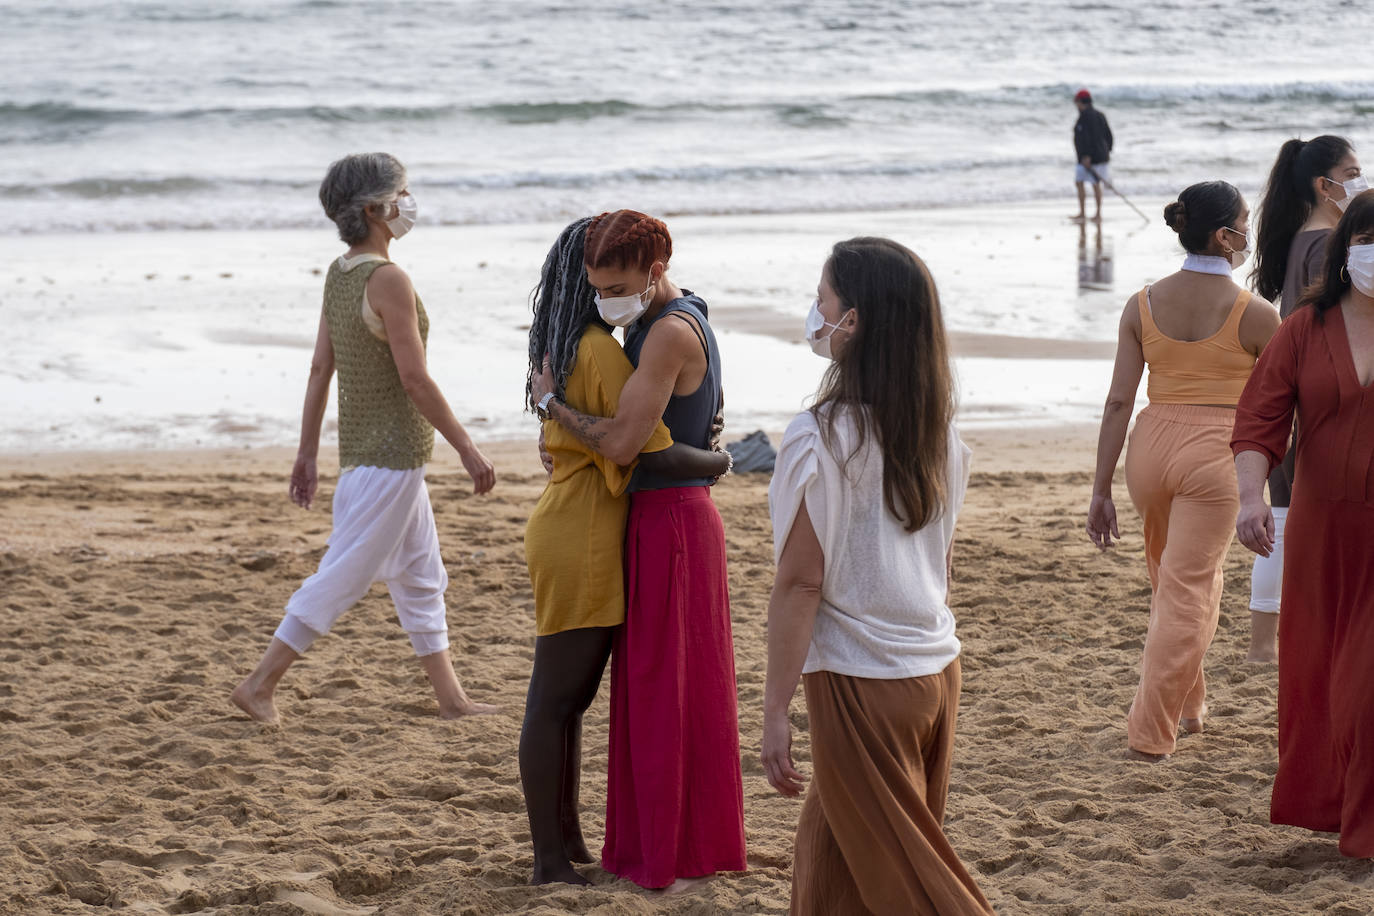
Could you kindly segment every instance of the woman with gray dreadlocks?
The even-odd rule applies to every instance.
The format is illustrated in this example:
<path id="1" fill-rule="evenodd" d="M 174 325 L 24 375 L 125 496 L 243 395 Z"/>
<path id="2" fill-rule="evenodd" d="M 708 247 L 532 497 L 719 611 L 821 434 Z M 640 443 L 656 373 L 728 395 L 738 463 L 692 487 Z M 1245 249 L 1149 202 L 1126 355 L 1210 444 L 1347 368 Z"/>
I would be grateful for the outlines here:
<path id="1" fill-rule="evenodd" d="M 525 537 L 527 564 L 535 596 L 536 628 L 535 655 L 519 749 L 520 769 L 534 849 L 533 884 L 556 882 L 588 884 L 571 864 L 593 862 L 581 832 L 578 811 L 582 715 L 595 696 L 609 656 L 615 628 L 625 621 L 623 550 L 628 504 L 627 488 L 635 466 L 621 467 L 581 443 L 573 434 L 546 417 L 542 434 L 554 464 L 548 484 L 528 522 Z M 549 364 L 560 400 L 586 414 L 614 417 L 622 388 L 634 369 L 599 314 L 582 260 L 588 219 L 583 217 L 565 228 L 549 253 L 533 295 L 529 379 Z M 637 461 L 656 473 L 685 478 L 716 477 L 728 470 L 728 455 L 674 443 L 660 421 Z M 527 378 L 526 403 L 541 414 Z"/>

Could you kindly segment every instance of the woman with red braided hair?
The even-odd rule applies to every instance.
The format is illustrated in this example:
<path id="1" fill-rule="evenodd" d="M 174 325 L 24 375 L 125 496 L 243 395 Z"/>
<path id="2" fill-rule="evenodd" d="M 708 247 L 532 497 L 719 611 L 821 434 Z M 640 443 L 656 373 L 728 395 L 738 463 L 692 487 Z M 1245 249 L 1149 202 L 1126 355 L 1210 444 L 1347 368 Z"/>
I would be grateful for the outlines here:
<path id="1" fill-rule="evenodd" d="M 540 435 L 551 458 L 550 479 L 526 526 L 526 560 L 535 598 L 536 635 L 534 659 L 519 746 L 519 764 L 534 850 L 533 883 L 589 883 L 573 868 L 573 862 L 592 862 L 578 822 L 582 717 L 597 692 L 616 630 L 626 617 L 622 558 L 630 476 L 639 465 L 670 477 L 718 476 L 728 469 L 728 456 L 673 443 L 661 422 L 651 432 L 642 454 L 617 463 L 597 454 L 547 417 Z M 588 217 L 566 226 L 547 256 L 532 302 L 529 381 L 545 366 L 556 370 L 558 396 L 583 410 L 616 413 L 619 395 L 633 368 L 598 312 L 582 264 Z M 529 405 L 540 409 L 532 390 L 526 390 Z"/>
<path id="2" fill-rule="evenodd" d="M 627 604 L 625 625 L 616 633 L 613 650 L 606 831 L 602 867 L 646 887 L 680 890 L 696 878 L 746 868 L 735 676 L 723 526 L 710 495 L 711 478 L 674 480 L 641 465 L 633 477 L 626 537 Z M 715 419 L 722 405 L 721 360 L 702 299 L 667 278 L 673 243 L 663 222 L 635 211 L 621 210 L 594 217 L 587 231 L 583 262 L 603 321 L 626 328 L 625 350 L 636 369 L 622 389 L 614 417 L 599 417 L 573 409 L 555 394 L 549 370 L 532 380 L 533 392 L 550 416 L 587 446 L 620 465 L 635 459 L 661 418 L 676 442 L 700 448 L 714 447 Z"/>

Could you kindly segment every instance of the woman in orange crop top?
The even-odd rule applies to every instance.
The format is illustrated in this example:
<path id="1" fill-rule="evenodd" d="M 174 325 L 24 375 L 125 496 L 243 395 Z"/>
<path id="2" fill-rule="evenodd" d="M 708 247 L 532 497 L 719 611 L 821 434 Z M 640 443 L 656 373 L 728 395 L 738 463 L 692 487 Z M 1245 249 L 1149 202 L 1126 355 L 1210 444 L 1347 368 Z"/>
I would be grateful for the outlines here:
<path id="1" fill-rule="evenodd" d="M 1104 550 L 1120 538 L 1111 488 L 1144 367 L 1149 365 L 1149 404 L 1138 416 L 1126 456 L 1126 479 L 1132 500 L 1141 517 L 1152 596 L 1139 685 L 1126 721 L 1130 757 L 1160 761 L 1173 753 L 1178 732 L 1201 733 L 1206 712 L 1203 658 L 1217 627 L 1222 584 L 1222 564 L 1233 535 L 1238 499 L 1230 446 L 1236 404 L 1258 356 L 1279 324 L 1278 312 L 1270 303 L 1241 289 L 1230 276 L 1248 254 L 1248 209 L 1240 193 L 1228 182 L 1214 181 L 1189 186 L 1163 212 L 1188 254 L 1181 269 L 1130 297 L 1122 314 L 1114 369 L 1099 436 L 1095 480 L 1086 528 L 1095 545 Z"/>

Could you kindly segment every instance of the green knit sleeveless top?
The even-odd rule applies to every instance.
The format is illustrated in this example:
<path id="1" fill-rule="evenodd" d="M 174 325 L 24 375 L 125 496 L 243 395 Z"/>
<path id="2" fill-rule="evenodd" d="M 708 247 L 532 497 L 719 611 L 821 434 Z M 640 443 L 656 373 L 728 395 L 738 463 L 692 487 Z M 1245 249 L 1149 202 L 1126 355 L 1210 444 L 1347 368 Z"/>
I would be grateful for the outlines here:
<path id="1" fill-rule="evenodd" d="M 419 467 L 431 460 L 435 432 L 405 392 L 388 343 L 371 334 L 362 317 L 362 303 L 367 282 L 375 269 L 389 261 L 376 260 L 358 264 L 345 272 L 337 259 L 331 263 L 325 282 L 324 313 L 333 349 L 338 377 L 338 426 L 340 467 L 367 466 L 405 470 Z M 428 318 L 417 294 L 416 303 L 421 341 L 427 342 Z"/>

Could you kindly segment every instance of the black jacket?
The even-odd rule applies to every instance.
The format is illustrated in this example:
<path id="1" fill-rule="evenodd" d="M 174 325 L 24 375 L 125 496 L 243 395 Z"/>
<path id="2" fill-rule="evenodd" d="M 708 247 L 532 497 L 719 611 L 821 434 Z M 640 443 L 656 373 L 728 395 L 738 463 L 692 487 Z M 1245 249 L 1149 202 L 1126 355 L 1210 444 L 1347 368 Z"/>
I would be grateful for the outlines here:
<path id="1" fill-rule="evenodd" d="M 1074 143 L 1077 156 L 1077 161 L 1081 162 L 1084 156 L 1089 156 L 1093 164 L 1108 163 L 1113 143 L 1113 138 L 1106 117 L 1094 108 L 1090 106 L 1081 111 L 1074 129 Z"/>

